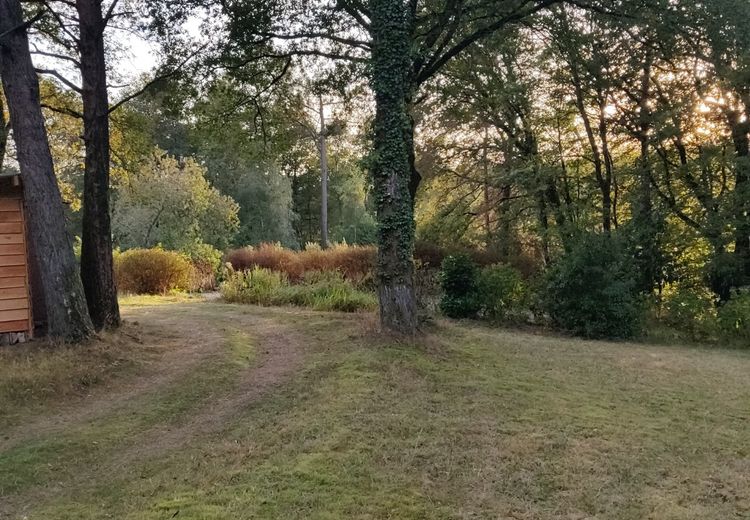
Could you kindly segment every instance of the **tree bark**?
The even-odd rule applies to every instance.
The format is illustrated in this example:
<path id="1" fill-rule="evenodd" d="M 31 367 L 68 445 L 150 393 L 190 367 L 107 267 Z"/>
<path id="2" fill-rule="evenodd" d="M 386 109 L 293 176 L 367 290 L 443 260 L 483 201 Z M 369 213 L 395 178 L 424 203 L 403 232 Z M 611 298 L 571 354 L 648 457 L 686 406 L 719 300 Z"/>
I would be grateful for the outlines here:
<path id="1" fill-rule="evenodd" d="M 414 164 L 413 122 L 408 110 L 414 87 L 411 80 L 411 67 L 410 22 L 405 4 L 400 0 L 371 0 L 372 68 L 371 86 L 375 94 L 376 112 L 374 127 L 374 152 L 372 158 L 372 169 L 378 218 L 378 289 L 380 304 L 380 317 L 383 328 L 396 333 L 412 335 L 417 331 L 417 307 L 413 284 L 413 262 L 412 258 L 414 242 L 413 197 L 418 183 L 413 180 Z"/>
<path id="2" fill-rule="evenodd" d="M 748 137 L 748 124 L 741 121 L 738 115 L 732 123 L 732 135 L 736 156 L 735 191 L 735 253 L 740 271 L 736 285 L 744 285 L 750 283 L 750 141 Z"/>
<path id="3" fill-rule="evenodd" d="M 319 98 L 319 119 L 320 123 L 319 136 L 319 148 L 321 168 L 321 206 L 320 210 L 321 218 L 321 247 L 326 250 L 329 246 L 328 229 L 328 159 L 326 133 L 325 115 L 322 94 Z"/>
<path id="4" fill-rule="evenodd" d="M 612 209 L 611 178 L 605 178 L 601 151 L 596 141 L 595 134 L 591 120 L 586 110 L 583 89 L 579 75 L 575 66 L 572 64 L 571 75 L 575 93 L 576 106 L 583 123 L 589 146 L 591 150 L 595 176 L 602 196 L 602 222 L 603 230 L 607 233 L 611 231 L 612 217 Z"/>
<path id="5" fill-rule="evenodd" d="M 639 266 L 641 289 L 647 293 L 651 293 L 659 282 L 658 266 L 659 258 L 659 250 L 657 224 L 653 210 L 653 198 L 651 181 L 653 172 L 650 157 L 650 134 L 652 127 L 652 116 L 649 104 L 651 97 L 652 65 L 652 58 L 649 50 L 645 58 L 642 73 L 639 100 L 638 129 L 637 138 L 640 145 L 640 155 L 638 161 L 638 173 L 637 192 L 633 216 L 638 250 L 636 253 Z"/>
<path id="6" fill-rule="evenodd" d="M 106 25 L 99 0 L 77 0 L 76 4 L 79 20 L 79 44 L 81 68 L 85 155 L 84 192 L 83 197 L 81 275 L 91 317 L 96 330 L 120 326 L 120 316 L 114 277 L 109 200 L 110 167 L 109 112 L 104 44 L 104 32 Z"/>
<path id="7" fill-rule="evenodd" d="M 2 95 L 0 92 L 0 174 L 2 174 L 4 166 L 4 162 L 6 154 L 8 138 L 10 127 L 5 116 L 5 108 Z"/>
<path id="8" fill-rule="evenodd" d="M 0 73 L 8 105 L 22 178 L 25 202 L 28 212 L 28 222 L 43 286 L 48 323 L 48 335 L 70 342 L 82 341 L 92 333 L 92 327 L 70 238 L 66 230 L 62 199 L 54 172 L 52 159 L 40 104 L 39 83 L 31 58 L 27 36 L 23 22 L 21 3 L 17 0 L 0 0 L 0 34 L 7 34 L 0 43 Z"/>

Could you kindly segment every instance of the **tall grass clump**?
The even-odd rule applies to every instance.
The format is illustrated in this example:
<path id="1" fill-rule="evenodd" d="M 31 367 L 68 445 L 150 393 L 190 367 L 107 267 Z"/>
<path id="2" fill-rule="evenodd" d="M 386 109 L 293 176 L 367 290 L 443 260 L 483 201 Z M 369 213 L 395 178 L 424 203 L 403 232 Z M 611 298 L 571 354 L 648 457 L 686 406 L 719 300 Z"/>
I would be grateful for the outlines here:
<path id="1" fill-rule="evenodd" d="M 220 288 L 223 299 L 228 302 L 263 305 L 291 305 L 307 307 L 323 311 L 331 311 L 354 312 L 362 310 L 374 310 L 378 302 L 373 294 L 359 290 L 338 271 L 323 272 L 312 271 L 304 274 L 300 280 L 292 283 L 285 273 L 278 272 L 265 268 L 255 267 L 245 271 L 230 271 Z"/>
<path id="2" fill-rule="evenodd" d="M 361 310 L 374 310 L 377 306 L 377 301 L 374 294 L 359 290 L 339 272 L 320 272 L 307 272 L 300 283 L 288 286 L 280 291 L 279 298 L 284 303 L 293 305 L 310 307 L 316 310 L 330 311 L 355 312 Z"/>
<path id="3" fill-rule="evenodd" d="M 242 271 L 231 270 L 227 275 L 225 280 L 220 287 L 221 294 L 224 300 L 230 303 L 236 303 L 266 305 L 272 305 L 277 303 L 277 296 L 280 291 L 287 283 L 285 276 L 281 273 L 260 267 L 254 267 L 253 269 Z"/>

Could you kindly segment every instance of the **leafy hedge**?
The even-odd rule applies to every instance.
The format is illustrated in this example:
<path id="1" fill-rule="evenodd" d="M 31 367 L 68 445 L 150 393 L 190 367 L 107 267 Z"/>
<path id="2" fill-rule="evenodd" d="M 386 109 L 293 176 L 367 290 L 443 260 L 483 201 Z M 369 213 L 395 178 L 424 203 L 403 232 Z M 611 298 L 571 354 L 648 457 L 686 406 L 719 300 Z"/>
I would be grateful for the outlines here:
<path id="1" fill-rule="evenodd" d="M 590 338 L 632 338 L 642 331 L 643 306 L 636 286 L 634 269 L 625 249 L 616 237 L 606 234 L 588 234 L 580 239 L 570 252 L 561 257 L 547 273 L 541 297 L 543 308 L 555 325 L 574 334 Z"/>

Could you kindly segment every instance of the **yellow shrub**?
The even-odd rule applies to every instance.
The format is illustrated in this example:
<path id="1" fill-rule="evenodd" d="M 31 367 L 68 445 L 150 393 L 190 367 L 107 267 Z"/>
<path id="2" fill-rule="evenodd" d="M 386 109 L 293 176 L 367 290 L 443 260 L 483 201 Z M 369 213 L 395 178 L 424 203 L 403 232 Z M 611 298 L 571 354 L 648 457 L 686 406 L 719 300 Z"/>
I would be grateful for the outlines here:
<path id="1" fill-rule="evenodd" d="M 156 249 L 133 249 L 117 255 L 115 259 L 115 272 L 118 288 L 121 292 L 139 294 L 165 294 L 174 290 L 188 290 L 193 274 L 193 268 L 189 260 L 180 253 L 154 248 Z"/>

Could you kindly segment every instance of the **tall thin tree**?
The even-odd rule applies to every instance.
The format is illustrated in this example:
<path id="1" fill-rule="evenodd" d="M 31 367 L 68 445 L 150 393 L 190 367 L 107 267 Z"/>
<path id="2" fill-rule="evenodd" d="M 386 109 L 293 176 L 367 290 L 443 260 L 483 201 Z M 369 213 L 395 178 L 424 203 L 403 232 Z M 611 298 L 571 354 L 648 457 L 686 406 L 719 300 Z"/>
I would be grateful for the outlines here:
<path id="1" fill-rule="evenodd" d="M 113 269 L 109 184 L 110 180 L 110 145 L 109 114 L 110 110 L 108 98 L 104 34 L 109 17 L 114 9 L 116 2 L 111 5 L 107 15 L 103 14 L 101 0 L 76 0 L 79 25 L 80 68 L 81 72 L 85 153 L 85 165 L 83 199 L 81 268 L 81 275 L 92 321 L 97 329 L 116 327 L 121 323 Z"/>

